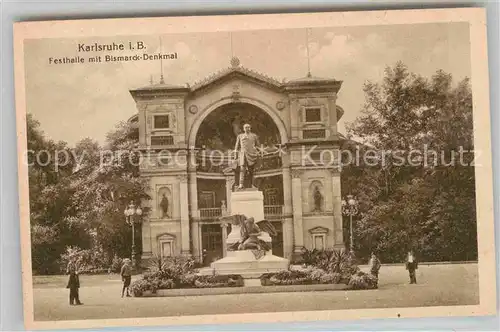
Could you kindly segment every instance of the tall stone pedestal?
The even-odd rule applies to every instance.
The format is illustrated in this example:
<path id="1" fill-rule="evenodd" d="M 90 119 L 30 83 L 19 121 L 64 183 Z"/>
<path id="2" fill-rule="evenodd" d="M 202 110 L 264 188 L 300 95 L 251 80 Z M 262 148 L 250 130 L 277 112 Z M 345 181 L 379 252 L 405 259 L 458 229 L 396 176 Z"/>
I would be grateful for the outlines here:
<path id="1" fill-rule="evenodd" d="M 252 250 L 241 250 L 237 251 L 227 251 L 227 256 L 219 260 L 212 263 L 210 269 L 201 269 L 200 274 L 211 274 L 213 273 L 221 275 L 235 274 L 240 275 L 244 278 L 249 279 L 259 278 L 263 274 L 277 272 L 288 269 L 289 265 L 289 261 L 284 258 L 272 255 L 272 250 L 267 251 L 264 256 L 257 259 Z M 254 189 L 232 192 L 230 202 L 231 214 L 240 214 L 244 215 L 248 218 L 253 217 L 256 223 L 264 219 L 264 215 L 263 192 Z M 240 232 L 241 226 L 237 225 L 232 225 L 232 229 L 226 240 L 226 245 L 230 245 L 240 241 L 241 237 Z M 268 243 L 270 248 L 273 240 L 268 233 L 262 232 L 259 238 Z"/>
<path id="2" fill-rule="evenodd" d="M 244 190 L 233 192 L 231 194 L 230 206 L 232 215 L 239 214 L 245 215 L 248 218 L 253 217 L 256 223 L 264 219 L 264 212 L 263 193 L 255 189 L 247 189 L 249 190 Z M 227 237 L 226 243 L 228 246 L 240 240 L 240 231 L 241 227 L 238 225 L 232 225 L 231 233 Z M 273 241 L 267 233 L 263 232 L 259 238 L 269 244 Z M 268 254 L 272 254 L 271 250 Z"/>

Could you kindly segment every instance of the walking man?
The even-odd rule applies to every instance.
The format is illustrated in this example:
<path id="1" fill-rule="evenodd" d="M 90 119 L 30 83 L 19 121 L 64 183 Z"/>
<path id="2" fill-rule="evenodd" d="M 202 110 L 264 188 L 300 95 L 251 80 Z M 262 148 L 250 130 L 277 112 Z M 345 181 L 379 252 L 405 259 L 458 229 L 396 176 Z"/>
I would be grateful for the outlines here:
<path id="1" fill-rule="evenodd" d="M 406 262 L 406 268 L 409 272 L 410 282 L 410 284 L 415 284 L 417 283 L 416 278 L 416 274 L 415 272 L 417 268 L 418 270 L 418 263 L 414 253 L 413 250 L 410 250 L 407 255 Z"/>
<path id="2" fill-rule="evenodd" d="M 121 297 L 123 298 L 126 290 L 126 297 L 130 297 L 129 291 L 129 287 L 131 282 L 132 269 L 131 264 L 131 260 L 127 258 L 126 257 L 123 261 L 123 265 L 121 269 L 121 275 L 123 283 L 123 285 Z"/>
<path id="3" fill-rule="evenodd" d="M 79 281 L 79 277 L 78 273 L 74 264 L 70 264 L 68 267 L 69 278 L 68 280 L 67 287 L 70 291 L 69 296 L 69 301 L 70 305 L 81 305 L 84 304 L 80 302 L 79 297 L 79 289 L 80 285 Z"/>

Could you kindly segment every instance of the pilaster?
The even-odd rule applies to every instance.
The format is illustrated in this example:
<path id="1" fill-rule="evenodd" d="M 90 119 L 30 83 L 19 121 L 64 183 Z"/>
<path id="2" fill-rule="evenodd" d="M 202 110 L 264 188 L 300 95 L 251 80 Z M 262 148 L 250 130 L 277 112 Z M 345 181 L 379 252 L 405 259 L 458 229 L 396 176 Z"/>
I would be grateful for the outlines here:
<path id="1" fill-rule="evenodd" d="M 233 175 L 230 175 L 226 176 L 226 210 L 228 215 L 231 215 L 231 206 L 230 201 L 231 203 L 232 186 L 233 186 L 235 181 Z"/>
<path id="2" fill-rule="evenodd" d="M 190 254 L 190 236 L 189 213 L 189 209 L 188 204 L 185 203 L 189 201 L 188 184 L 188 178 L 187 174 L 183 174 L 178 176 L 179 184 L 179 199 L 181 203 L 180 206 L 181 230 L 181 254 L 186 255 Z"/>
<path id="3" fill-rule="evenodd" d="M 222 223 L 220 224 L 222 231 L 222 245 L 223 257 L 226 257 L 227 255 L 227 247 L 226 243 L 227 235 L 227 230 L 228 224 L 224 223 Z"/>
<path id="4" fill-rule="evenodd" d="M 292 215 L 293 211 L 292 200 L 292 181 L 289 166 L 285 166 L 282 171 L 283 183 L 284 209 L 283 232 L 283 247 L 285 259 L 286 258 L 290 259 L 293 253 L 294 237 L 294 225 Z"/>
<path id="5" fill-rule="evenodd" d="M 330 136 L 333 136 L 337 134 L 337 124 L 338 120 L 337 118 L 336 101 L 336 97 L 334 96 L 329 96 L 327 99 L 328 103 L 329 115 L 329 124 Z"/>
<path id="6" fill-rule="evenodd" d="M 334 244 L 334 246 L 340 246 L 344 244 L 343 237 L 343 221 L 342 217 L 341 196 L 341 183 L 340 172 L 336 169 L 331 169 L 332 189 L 333 215 Z"/>
<path id="7" fill-rule="evenodd" d="M 300 253 L 304 246 L 303 221 L 302 198 L 302 170 L 293 169 L 291 170 L 292 180 L 292 192 L 293 214 L 293 220 L 294 242 L 294 253 Z"/>

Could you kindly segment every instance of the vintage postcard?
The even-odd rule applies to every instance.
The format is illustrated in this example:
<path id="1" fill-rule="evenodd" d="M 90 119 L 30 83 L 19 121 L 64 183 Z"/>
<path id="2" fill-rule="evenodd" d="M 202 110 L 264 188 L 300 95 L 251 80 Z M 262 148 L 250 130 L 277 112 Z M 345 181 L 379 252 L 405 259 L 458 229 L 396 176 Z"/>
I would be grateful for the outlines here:
<path id="1" fill-rule="evenodd" d="M 28 329 L 298 321 L 343 319 L 489 315 L 496 312 L 495 259 L 486 28 L 485 10 L 479 8 L 453 9 L 84 20 L 16 23 L 14 40 L 25 321 Z"/>

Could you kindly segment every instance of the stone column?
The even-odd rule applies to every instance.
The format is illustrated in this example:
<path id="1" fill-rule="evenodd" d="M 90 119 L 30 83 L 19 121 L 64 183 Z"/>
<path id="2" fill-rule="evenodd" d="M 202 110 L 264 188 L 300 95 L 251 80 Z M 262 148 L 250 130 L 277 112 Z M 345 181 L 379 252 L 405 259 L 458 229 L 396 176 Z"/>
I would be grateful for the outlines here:
<path id="1" fill-rule="evenodd" d="M 229 226 L 225 223 L 221 223 L 220 225 L 222 229 L 222 243 L 223 257 L 226 257 L 227 253 L 227 247 L 226 243 L 227 235 L 227 226 Z"/>
<path id="2" fill-rule="evenodd" d="M 226 209 L 227 215 L 231 215 L 231 203 L 230 205 L 231 200 L 232 186 L 234 183 L 234 176 L 226 176 Z"/>
<path id="3" fill-rule="evenodd" d="M 334 247 L 343 247 L 344 242 L 343 239 L 343 223 L 341 203 L 341 183 L 340 172 L 336 169 L 331 169 L 332 181 L 332 192 L 333 214 L 333 219 L 334 241 Z"/>
<path id="4" fill-rule="evenodd" d="M 179 180 L 179 194 L 180 208 L 181 230 L 181 255 L 190 255 L 190 224 L 188 202 L 189 202 L 188 185 L 188 178 L 186 174 L 178 176 Z"/>
<path id="5" fill-rule="evenodd" d="M 302 199 L 302 180 L 301 182 L 302 170 L 291 170 L 292 178 L 292 195 L 293 211 L 294 245 L 294 253 L 300 253 L 304 245 L 303 222 Z"/>
<path id="6" fill-rule="evenodd" d="M 284 206 L 283 215 L 284 213 L 283 224 L 283 241 L 284 257 L 290 259 L 293 253 L 294 237 L 293 220 L 292 215 L 293 211 L 292 200 L 291 177 L 290 170 L 289 166 L 285 166 L 282 171 Z"/>
<path id="7" fill-rule="evenodd" d="M 199 217 L 198 202 L 197 180 L 197 175 L 195 170 L 189 172 L 189 199 L 190 215 L 194 218 L 195 218 Z"/>
<path id="8" fill-rule="evenodd" d="M 192 246 L 191 250 L 195 260 L 200 261 L 202 253 L 201 252 L 201 244 L 198 237 L 199 229 L 199 215 L 198 202 L 197 181 L 196 170 L 190 170 L 189 177 L 189 204 L 191 219 L 191 228 L 190 230 L 191 234 L 190 238 L 191 240 Z"/>

